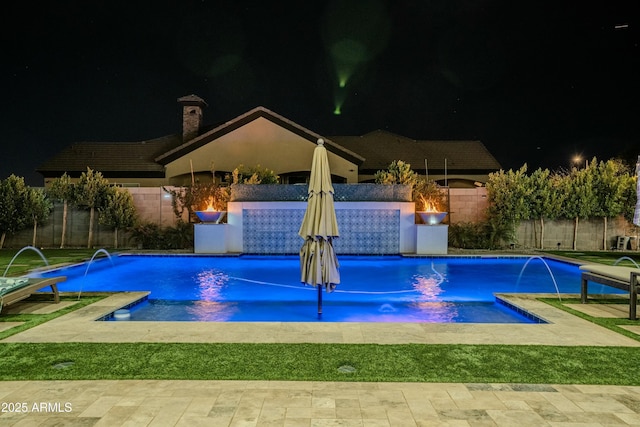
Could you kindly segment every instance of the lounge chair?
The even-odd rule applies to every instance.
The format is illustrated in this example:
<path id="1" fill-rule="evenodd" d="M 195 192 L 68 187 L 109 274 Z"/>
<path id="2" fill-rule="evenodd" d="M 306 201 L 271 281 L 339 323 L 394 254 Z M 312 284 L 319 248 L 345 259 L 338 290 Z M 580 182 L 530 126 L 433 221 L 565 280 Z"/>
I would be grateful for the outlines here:
<path id="1" fill-rule="evenodd" d="M 27 298 L 41 289 L 46 287 L 50 287 L 53 295 L 53 299 L 54 303 L 59 303 L 60 299 L 57 287 L 57 283 L 67 280 L 65 276 L 58 277 L 44 278 L 28 278 L 24 277 L 12 278 L 0 278 L 0 312 L 4 307 L 12 304 Z"/>
<path id="2" fill-rule="evenodd" d="M 629 319 L 636 320 L 636 313 L 638 294 L 640 290 L 640 269 L 636 268 L 620 266 L 611 266 L 599 264 L 587 264 L 579 267 L 582 271 L 581 280 L 581 303 L 587 303 L 588 295 L 588 281 L 599 283 L 629 292 Z"/>

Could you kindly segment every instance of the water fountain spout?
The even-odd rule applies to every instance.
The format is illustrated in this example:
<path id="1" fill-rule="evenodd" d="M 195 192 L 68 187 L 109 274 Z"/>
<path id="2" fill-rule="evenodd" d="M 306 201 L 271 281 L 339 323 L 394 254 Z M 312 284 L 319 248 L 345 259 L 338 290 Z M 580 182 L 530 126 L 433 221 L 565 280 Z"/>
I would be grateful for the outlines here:
<path id="1" fill-rule="evenodd" d="M 618 258 L 613 264 L 614 266 L 618 264 L 621 261 L 625 260 L 630 261 L 634 264 L 636 268 L 640 268 L 640 265 L 633 259 L 627 256 L 625 256 Z"/>
<path id="2" fill-rule="evenodd" d="M 90 260 L 87 264 L 85 271 L 84 277 L 86 278 L 88 271 L 97 255 L 101 253 L 105 254 L 110 261 L 113 267 L 113 261 L 109 252 L 105 249 L 102 248 L 95 251 L 95 252 L 90 259 Z M 82 286 L 78 293 L 78 299 L 79 301 L 82 292 Z"/>
<path id="3" fill-rule="evenodd" d="M 33 246 L 25 246 L 16 253 L 7 266 L 3 275 L 3 277 L 6 277 L 8 271 L 17 257 L 23 252 L 27 250 L 31 250 L 36 252 L 36 253 L 40 255 L 46 266 L 50 266 L 49 265 L 48 261 L 42 252 L 37 248 Z"/>
<path id="4" fill-rule="evenodd" d="M 110 260 L 112 265 L 113 265 L 113 261 L 110 254 L 109 253 L 106 249 L 99 249 L 95 251 L 95 252 L 90 259 L 90 260 L 87 265 L 87 267 L 85 271 L 85 276 L 87 275 L 89 268 L 98 254 L 102 253 L 106 255 L 109 260 Z"/>
<path id="5" fill-rule="evenodd" d="M 537 259 L 543 262 L 554 284 L 557 296 L 559 301 L 562 301 L 557 283 L 555 277 L 546 261 L 540 256 L 531 256 L 525 263 L 522 268 L 518 277 L 516 285 L 519 285 L 522 275 L 528 264 L 533 260 Z"/>

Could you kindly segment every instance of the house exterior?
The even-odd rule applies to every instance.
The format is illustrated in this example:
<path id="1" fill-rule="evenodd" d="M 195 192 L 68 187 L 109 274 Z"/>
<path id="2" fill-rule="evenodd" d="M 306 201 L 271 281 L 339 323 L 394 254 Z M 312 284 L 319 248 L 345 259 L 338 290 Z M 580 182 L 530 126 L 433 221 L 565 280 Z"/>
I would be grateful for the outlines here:
<path id="1" fill-rule="evenodd" d="M 360 136 L 325 136 L 308 129 L 264 107 L 257 107 L 225 123 L 213 127 L 203 125 L 205 101 L 197 96 L 190 95 L 177 99 L 183 110 L 183 127 L 181 133 L 148 140 L 132 142 L 84 142 L 74 143 L 43 163 L 37 170 L 43 175 L 45 185 L 65 172 L 72 178 L 77 178 L 88 168 L 99 171 L 113 184 L 129 187 L 183 186 L 195 179 L 210 179 L 213 172 L 218 180 L 222 180 L 241 164 L 249 167 L 258 166 L 272 170 L 279 176 L 282 183 L 305 183 L 309 174 L 313 152 L 318 138 L 323 138 L 328 151 L 333 180 L 337 183 L 371 182 L 376 171 L 386 168 L 394 160 L 402 160 L 411 164 L 414 170 L 451 187 L 474 187 L 486 182 L 489 173 L 499 170 L 500 164 L 480 141 L 424 141 L 411 139 L 380 130 Z"/>

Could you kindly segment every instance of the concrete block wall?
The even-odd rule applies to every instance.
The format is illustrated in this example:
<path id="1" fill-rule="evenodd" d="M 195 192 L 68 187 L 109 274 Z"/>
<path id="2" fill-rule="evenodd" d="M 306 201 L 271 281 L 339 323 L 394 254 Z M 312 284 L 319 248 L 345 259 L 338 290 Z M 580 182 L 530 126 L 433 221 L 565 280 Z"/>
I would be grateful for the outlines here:
<path id="1" fill-rule="evenodd" d="M 67 221 L 66 240 L 65 247 L 86 247 L 88 242 L 89 218 L 89 211 L 73 209 L 69 209 Z M 36 246 L 41 247 L 60 247 L 61 241 L 63 209 L 63 204 L 54 204 L 54 210 L 47 223 L 42 225 L 38 226 L 36 236 Z M 93 239 L 93 247 L 113 247 L 114 243 L 114 235 L 113 231 L 98 224 L 96 211 Z M 13 248 L 18 248 L 32 244 L 33 234 L 33 228 L 29 227 L 16 234 L 11 236 L 7 236 L 4 247 Z M 119 246 L 125 247 L 129 244 L 127 236 L 123 233 L 119 233 Z"/>
<path id="2" fill-rule="evenodd" d="M 485 212 L 488 207 L 488 202 L 487 191 L 485 187 L 479 187 L 477 188 L 451 188 L 449 191 L 450 202 L 448 223 L 452 224 L 459 223 L 472 223 L 482 221 L 486 216 Z"/>
<path id="3" fill-rule="evenodd" d="M 177 220 L 172 209 L 172 196 L 160 187 L 140 187 L 138 188 L 125 188 L 131 193 L 140 220 L 156 223 L 165 226 L 174 226 Z M 69 207 L 65 247 L 86 247 L 88 242 L 89 216 L 88 210 Z M 55 203 L 53 211 L 47 223 L 39 226 L 37 230 L 36 246 L 43 247 L 59 247 L 61 242 L 63 207 L 62 203 Z M 96 211 L 93 240 L 93 247 L 113 247 L 115 243 L 113 230 L 98 223 L 98 215 Z M 32 244 L 33 229 L 30 227 L 14 235 L 6 237 L 4 247 L 11 248 L 19 248 Z M 127 234 L 120 230 L 118 237 L 120 247 L 132 246 L 133 242 Z"/>
<path id="4" fill-rule="evenodd" d="M 559 248 L 564 250 L 573 248 L 574 220 L 562 220 L 554 221 L 546 220 L 544 234 L 544 249 L 555 249 Z M 593 219 L 589 220 L 578 220 L 577 250 L 590 251 L 603 250 L 604 224 L 603 219 Z M 638 236 L 638 228 L 633 227 L 622 217 L 607 219 L 607 233 L 606 250 L 616 246 L 617 236 Z M 540 221 L 522 221 L 517 231 L 517 246 L 524 248 L 539 248 L 540 228 Z"/>
<path id="5" fill-rule="evenodd" d="M 172 205 L 172 196 L 161 187 L 139 187 L 137 188 L 126 188 L 131 193 L 138 215 L 141 220 L 156 223 L 163 226 L 171 226 L 176 223 L 176 219 Z M 175 187 L 165 187 L 168 189 L 175 189 Z"/>

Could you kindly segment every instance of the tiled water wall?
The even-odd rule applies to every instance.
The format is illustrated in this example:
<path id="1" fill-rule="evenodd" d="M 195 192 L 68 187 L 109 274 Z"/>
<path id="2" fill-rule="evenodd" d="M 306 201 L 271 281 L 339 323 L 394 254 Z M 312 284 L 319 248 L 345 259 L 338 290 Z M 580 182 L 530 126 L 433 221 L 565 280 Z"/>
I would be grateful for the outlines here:
<path id="1" fill-rule="evenodd" d="M 412 203 L 396 202 L 336 202 L 336 214 L 340 235 L 333 243 L 338 254 L 395 254 L 415 251 L 415 233 Z M 229 204 L 228 221 L 228 248 L 230 252 L 258 254 L 298 254 L 304 240 L 298 234 L 306 207 L 306 202 L 233 202 Z"/>
<path id="2" fill-rule="evenodd" d="M 337 210 L 336 215 L 340 233 L 340 237 L 334 240 L 334 248 L 338 254 L 399 254 L 399 226 L 400 214 L 399 210 L 389 209 L 375 209 L 366 211 L 354 210 Z M 304 215 L 304 209 L 248 209 L 243 211 L 243 252 L 255 254 L 293 254 L 298 253 L 304 240 L 297 234 Z"/>
<path id="3" fill-rule="evenodd" d="M 283 209 L 279 210 L 271 209 L 245 209 L 242 216 L 243 220 L 243 252 L 255 254 L 293 254 L 298 252 L 301 246 L 302 240 L 297 233 L 304 215 L 304 211 L 297 209 Z"/>

